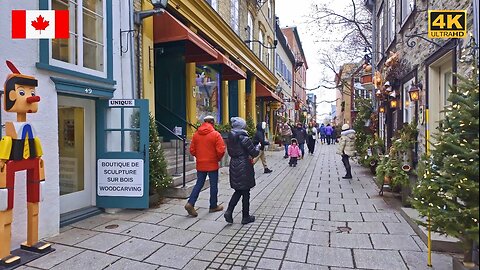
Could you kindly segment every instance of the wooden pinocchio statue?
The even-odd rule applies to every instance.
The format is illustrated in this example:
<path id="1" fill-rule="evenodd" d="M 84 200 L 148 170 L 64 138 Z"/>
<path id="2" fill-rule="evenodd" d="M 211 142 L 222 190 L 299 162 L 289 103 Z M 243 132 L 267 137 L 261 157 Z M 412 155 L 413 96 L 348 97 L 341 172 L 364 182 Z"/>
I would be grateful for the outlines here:
<path id="1" fill-rule="evenodd" d="M 22 245 L 22 249 L 40 253 L 44 253 L 51 250 L 50 244 L 38 242 L 38 227 L 39 203 L 42 199 L 41 193 L 45 182 L 44 163 L 41 158 L 43 154 L 39 138 L 35 136 L 33 127 L 26 120 L 27 113 L 37 113 L 40 99 L 36 92 L 38 82 L 34 77 L 21 74 L 11 62 L 7 61 L 7 65 L 13 73 L 8 75 L 4 85 L 4 108 L 6 112 L 14 112 L 17 116 L 17 122 L 5 122 L 6 135 L 0 142 L 0 264 L 7 265 L 14 265 L 20 262 L 20 257 L 10 255 L 11 235 L 11 225 L 13 220 L 14 192 L 15 172 L 26 170 L 27 179 L 27 241 Z"/>

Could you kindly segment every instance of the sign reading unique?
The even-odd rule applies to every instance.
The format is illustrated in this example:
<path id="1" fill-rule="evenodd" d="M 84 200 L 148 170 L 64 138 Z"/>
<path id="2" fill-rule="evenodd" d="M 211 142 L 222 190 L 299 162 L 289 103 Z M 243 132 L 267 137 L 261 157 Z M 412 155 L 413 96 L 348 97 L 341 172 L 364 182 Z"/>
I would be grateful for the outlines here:
<path id="1" fill-rule="evenodd" d="M 131 99 L 113 99 L 109 100 L 109 106 L 112 107 L 133 107 L 135 104 L 135 100 Z"/>
<path id="2" fill-rule="evenodd" d="M 141 159 L 99 159 L 97 162 L 97 173 L 98 177 L 97 192 L 99 196 L 112 196 L 135 197 L 142 197 L 144 194 L 144 161 Z"/>

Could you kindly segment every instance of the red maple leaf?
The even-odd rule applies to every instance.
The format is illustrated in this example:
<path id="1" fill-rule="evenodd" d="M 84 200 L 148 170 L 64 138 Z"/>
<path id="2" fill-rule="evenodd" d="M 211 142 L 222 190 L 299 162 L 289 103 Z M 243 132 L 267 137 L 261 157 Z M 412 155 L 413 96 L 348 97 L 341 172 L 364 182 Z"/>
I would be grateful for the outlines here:
<path id="1" fill-rule="evenodd" d="M 49 21 L 44 20 L 44 16 L 43 18 L 40 14 L 36 19 L 36 20 L 31 22 L 31 24 L 35 29 L 40 31 L 40 35 L 41 34 L 41 30 L 45 30 L 49 25 Z"/>

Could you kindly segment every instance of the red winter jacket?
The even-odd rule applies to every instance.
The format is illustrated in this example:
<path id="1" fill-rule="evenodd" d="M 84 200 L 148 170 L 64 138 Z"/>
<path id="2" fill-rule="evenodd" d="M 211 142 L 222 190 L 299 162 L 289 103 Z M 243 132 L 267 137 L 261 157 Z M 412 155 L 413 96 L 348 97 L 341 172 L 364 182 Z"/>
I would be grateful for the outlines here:
<path id="1" fill-rule="evenodd" d="M 213 125 L 205 122 L 199 127 L 197 131 L 194 135 L 191 142 L 190 149 L 191 154 L 196 157 L 196 169 L 199 171 L 215 171 L 219 169 L 219 164 L 217 163 L 221 160 L 225 153 L 225 145 L 220 133 L 215 130 Z"/>

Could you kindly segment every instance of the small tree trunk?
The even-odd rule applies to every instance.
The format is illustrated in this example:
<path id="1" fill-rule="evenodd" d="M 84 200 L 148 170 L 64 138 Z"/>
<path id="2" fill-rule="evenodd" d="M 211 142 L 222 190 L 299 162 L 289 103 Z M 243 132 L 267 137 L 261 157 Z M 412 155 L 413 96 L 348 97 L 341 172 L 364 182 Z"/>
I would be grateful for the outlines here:
<path id="1" fill-rule="evenodd" d="M 470 267 L 474 266 L 472 254 L 473 250 L 473 241 L 471 240 L 465 240 L 464 245 L 464 257 L 463 262 L 464 266 L 469 267 Z"/>

